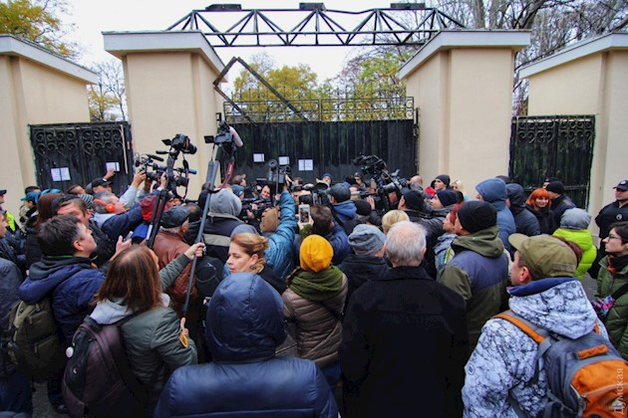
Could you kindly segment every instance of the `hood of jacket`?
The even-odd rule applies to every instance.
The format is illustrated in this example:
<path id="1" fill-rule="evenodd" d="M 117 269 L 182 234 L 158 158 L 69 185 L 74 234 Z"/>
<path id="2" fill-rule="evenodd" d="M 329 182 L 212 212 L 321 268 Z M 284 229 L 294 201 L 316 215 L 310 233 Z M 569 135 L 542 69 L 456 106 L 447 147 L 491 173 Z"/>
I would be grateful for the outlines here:
<path id="1" fill-rule="evenodd" d="M 352 219 L 356 216 L 357 209 L 352 199 L 347 201 L 343 202 L 333 205 L 333 209 L 339 216 L 343 220 L 347 220 Z"/>
<path id="2" fill-rule="evenodd" d="M 208 305 L 206 320 L 207 327 L 205 338 L 214 360 L 224 362 L 262 360 L 274 357 L 276 348 L 282 344 L 286 337 L 283 316 L 283 300 L 276 290 L 258 275 L 251 273 L 234 273 L 219 284 Z"/>
<path id="3" fill-rule="evenodd" d="M 470 250 L 486 257 L 493 258 L 501 256 L 504 251 L 504 246 L 498 235 L 500 229 L 496 226 L 494 226 L 469 235 L 459 236 L 454 239 L 451 245 L 453 250 L 458 253 L 464 250 Z"/>
<path id="4" fill-rule="evenodd" d="M 476 189 L 485 201 L 491 203 L 498 211 L 506 208 L 506 204 L 507 192 L 506 185 L 503 180 L 496 178 L 491 178 L 483 181 L 476 185 Z"/>
<path id="5" fill-rule="evenodd" d="M 42 299 L 61 283 L 76 274 L 81 270 L 88 269 L 94 269 L 90 259 L 81 257 L 72 257 L 56 259 L 44 257 L 42 260 L 31 265 L 27 279 L 20 285 L 20 298 L 29 304 L 34 303 Z"/>
<path id="6" fill-rule="evenodd" d="M 585 292 L 579 280 L 571 277 L 567 278 L 548 278 L 534 281 L 526 285 L 510 288 L 508 291 L 511 296 L 509 303 L 511 309 L 516 313 L 536 325 L 543 327 L 556 334 L 574 339 L 582 336 L 591 332 L 596 322 L 597 317 L 589 302 Z"/>
<path id="7" fill-rule="evenodd" d="M 211 195 L 209 207 L 209 211 L 213 213 L 224 214 L 228 214 L 237 217 L 240 213 L 242 208 L 242 204 L 239 198 L 231 191 L 227 189 L 221 189 L 218 193 Z"/>
<path id="8" fill-rule="evenodd" d="M 568 209 L 562 214 L 560 224 L 560 228 L 573 229 L 578 230 L 587 229 L 591 221 L 591 216 L 586 210 L 579 208 L 572 208 Z"/>
<path id="9" fill-rule="evenodd" d="M 134 312 L 124 305 L 122 299 L 116 299 L 114 300 L 106 299 L 97 303 L 97 304 L 90 316 L 96 322 L 101 325 L 114 324 Z"/>
<path id="10" fill-rule="evenodd" d="M 524 188 L 519 184 L 515 183 L 511 183 L 506 185 L 507 195 L 510 201 L 510 208 L 513 213 L 518 213 L 525 209 L 526 200 Z"/>

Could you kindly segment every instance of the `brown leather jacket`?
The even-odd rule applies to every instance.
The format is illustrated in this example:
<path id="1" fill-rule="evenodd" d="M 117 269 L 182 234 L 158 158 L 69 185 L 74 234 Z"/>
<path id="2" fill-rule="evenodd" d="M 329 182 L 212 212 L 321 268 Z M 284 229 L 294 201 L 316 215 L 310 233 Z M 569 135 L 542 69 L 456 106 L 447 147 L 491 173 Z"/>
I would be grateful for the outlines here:
<path id="1" fill-rule="evenodd" d="M 340 344 L 342 331 L 342 324 L 339 313 L 343 312 L 347 293 L 347 277 L 343 274 L 341 290 L 335 296 L 322 302 L 315 302 L 302 298 L 289 288 L 282 294 L 284 305 L 284 317 L 290 322 L 294 322 L 296 326 L 294 336 L 297 343 L 298 357 L 312 360 L 321 368 L 332 364 L 338 360 L 338 349 Z"/>
<path id="2" fill-rule="evenodd" d="M 154 247 L 154 251 L 158 258 L 160 270 L 170 262 L 185 252 L 190 246 L 183 239 L 182 234 L 175 234 L 165 231 L 160 231 L 155 238 Z M 182 309 L 185 302 L 191 268 L 191 264 L 188 264 L 184 270 L 177 277 L 172 285 L 163 291 L 171 297 L 173 310 L 182 318 Z M 198 322 L 200 315 L 200 306 L 201 302 L 198 291 L 195 286 L 196 282 L 196 276 L 193 280 L 187 319 L 188 322 Z"/>

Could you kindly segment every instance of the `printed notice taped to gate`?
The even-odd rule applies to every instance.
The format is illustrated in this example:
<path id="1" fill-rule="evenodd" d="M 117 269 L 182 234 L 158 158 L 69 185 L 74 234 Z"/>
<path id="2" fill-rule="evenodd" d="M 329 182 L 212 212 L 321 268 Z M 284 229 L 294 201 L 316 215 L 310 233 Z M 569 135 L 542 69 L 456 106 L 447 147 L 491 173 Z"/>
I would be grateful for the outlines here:
<path id="1" fill-rule="evenodd" d="M 58 168 L 52 168 L 51 171 L 51 175 L 53 182 L 63 181 L 67 181 L 71 180 L 69 169 L 68 167 L 62 167 Z"/>

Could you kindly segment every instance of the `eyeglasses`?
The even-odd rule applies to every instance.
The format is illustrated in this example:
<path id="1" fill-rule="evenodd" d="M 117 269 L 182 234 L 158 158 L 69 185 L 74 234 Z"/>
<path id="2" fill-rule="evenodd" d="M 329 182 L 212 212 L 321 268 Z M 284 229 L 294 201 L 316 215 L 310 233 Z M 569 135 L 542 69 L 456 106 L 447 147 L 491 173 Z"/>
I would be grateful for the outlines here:
<path id="1" fill-rule="evenodd" d="M 610 234 L 609 234 L 608 238 L 607 236 L 608 240 L 615 239 L 622 240 L 622 238 L 621 237 Z"/>

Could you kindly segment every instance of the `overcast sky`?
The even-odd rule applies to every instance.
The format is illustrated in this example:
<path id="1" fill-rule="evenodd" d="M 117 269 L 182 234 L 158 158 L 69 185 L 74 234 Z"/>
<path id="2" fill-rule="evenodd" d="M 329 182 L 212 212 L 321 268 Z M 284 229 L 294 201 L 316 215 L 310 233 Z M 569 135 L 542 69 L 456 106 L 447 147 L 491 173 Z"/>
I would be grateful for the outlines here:
<path id="1" fill-rule="evenodd" d="M 165 2 L 159 2 L 152 0 L 68 0 L 71 16 L 62 18 L 64 22 L 74 23 L 76 30 L 70 38 L 80 44 L 84 49 L 84 54 L 80 64 L 87 66 L 114 58 L 104 50 L 102 32 L 119 31 L 164 30 L 195 9 L 203 9 L 210 4 L 219 3 L 239 3 L 244 8 L 275 8 L 298 9 L 300 1 L 286 0 L 254 0 L 208 1 L 180 0 Z M 319 75 L 319 81 L 335 76 L 341 69 L 346 57 L 356 53 L 355 47 L 273 47 L 263 49 L 269 52 L 279 65 L 295 65 L 299 63 L 307 64 Z M 373 0 L 328 0 L 323 2 L 328 9 L 360 11 L 371 8 L 382 8 L 389 7 L 391 1 Z M 241 56 L 246 62 L 255 52 L 261 52 L 262 48 L 216 48 L 217 52 L 225 64 L 234 56 Z"/>

